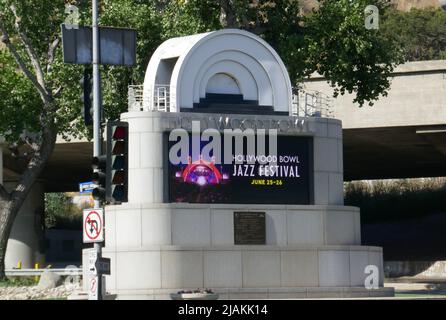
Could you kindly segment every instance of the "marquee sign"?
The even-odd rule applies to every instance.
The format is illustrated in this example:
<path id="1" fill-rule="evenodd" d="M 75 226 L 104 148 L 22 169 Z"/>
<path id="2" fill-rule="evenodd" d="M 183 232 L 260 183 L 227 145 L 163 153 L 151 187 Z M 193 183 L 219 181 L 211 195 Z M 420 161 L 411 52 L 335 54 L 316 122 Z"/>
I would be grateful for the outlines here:
<path id="1" fill-rule="evenodd" d="M 186 157 L 182 156 L 183 162 L 175 164 L 169 161 L 168 170 L 169 202 L 208 203 L 282 204 L 311 204 L 310 181 L 312 167 L 310 157 L 312 142 L 311 137 L 277 136 L 277 154 L 273 156 L 260 155 L 249 153 L 246 146 L 240 151 L 236 151 L 234 147 L 231 152 L 233 161 L 231 163 L 216 161 L 215 157 L 207 157 L 203 155 L 207 149 L 206 142 L 201 142 L 200 151 L 193 150 L 192 143 L 192 137 L 189 137 L 189 151 Z M 168 141 L 168 147 L 169 151 L 176 153 L 175 141 Z M 225 143 L 221 143 L 221 154 L 225 154 Z"/>

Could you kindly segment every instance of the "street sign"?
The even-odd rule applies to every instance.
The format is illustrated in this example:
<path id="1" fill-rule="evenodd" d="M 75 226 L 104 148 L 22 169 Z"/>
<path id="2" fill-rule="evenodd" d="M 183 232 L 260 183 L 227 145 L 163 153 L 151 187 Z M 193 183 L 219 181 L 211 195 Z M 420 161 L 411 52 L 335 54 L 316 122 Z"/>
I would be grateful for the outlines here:
<path id="1" fill-rule="evenodd" d="M 124 28 L 104 27 L 99 27 L 99 63 L 103 65 L 113 65 L 134 66 L 136 63 L 136 30 Z M 84 64 L 91 64 L 93 55 L 92 44 L 92 31 L 91 27 L 81 26 L 77 29 L 72 28 L 70 29 L 66 28 L 65 24 L 61 24 L 62 31 L 63 53 L 65 63 Z"/>
<path id="2" fill-rule="evenodd" d="M 103 209 L 84 209 L 83 212 L 83 242 L 87 243 L 104 242 L 104 232 L 103 227 L 104 223 L 103 216 Z"/>
<path id="3" fill-rule="evenodd" d="M 91 193 L 96 186 L 92 181 L 88 182 L 85 182 L 79 183 L 79 192 L 82 194 L 87 193 Z"/>
<path id="4" fill-rule="evenodd" d="M 96 266 L 96 264 L 98 260 L 98 253 L 96 249 L 94 248 L 92 249 L 88 249 L 88 274 L 95 276 L 98 274 Z"/>
<path id="5" fill-rule="evenodd" d="M 110 258 L 106 258 L 100 257 L 101 258 L 97 259 L 95 267 L 96 267 L 97 272 L 104 275 L 110 275 L 111 273 L 110 267 L 111 263 Z"/>
<path id="6" fill-rule="evenodd" d="M 106 297 L 106 280 L 105 276 L 97 275 L 89 275 L 88 282 L 88 290 L 89 300 L 98 300 L 99 286 L 99 279 L 101 279 L 101 293 L 102 297 Z"/>
<path id="7" fill-rule="evenodd" d="M 98 300 L 98 288 L 99 282 L 98 284 L 99 278 L 97 275 L 89 275 L 89 283 L 88 288 L 89 296 L 89 300 Z"/>

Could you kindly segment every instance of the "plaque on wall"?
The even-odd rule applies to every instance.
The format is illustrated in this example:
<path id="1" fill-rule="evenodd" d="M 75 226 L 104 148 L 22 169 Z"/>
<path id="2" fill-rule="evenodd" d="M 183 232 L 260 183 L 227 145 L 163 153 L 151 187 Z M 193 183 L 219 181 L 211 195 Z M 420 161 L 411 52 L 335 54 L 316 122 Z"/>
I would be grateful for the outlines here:
<path id="1" fill-rule="evenodd" d="M 265 245 L 266 243 L 265 213 L 266 212 L 234 212 L 234 241 L 235 245 Z"/>

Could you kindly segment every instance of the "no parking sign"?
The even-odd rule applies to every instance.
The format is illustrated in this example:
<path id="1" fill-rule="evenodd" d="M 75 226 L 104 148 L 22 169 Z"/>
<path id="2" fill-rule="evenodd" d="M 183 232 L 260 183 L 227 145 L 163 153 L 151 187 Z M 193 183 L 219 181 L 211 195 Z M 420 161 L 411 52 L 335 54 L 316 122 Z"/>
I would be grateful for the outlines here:
<path id="1" fill-rule="evenodd" d="M 104 224 L 103 215 L 103 209 L 85 209 L 83 212 L 83 242 L 85 243 L 104 242 L 104 233 L 103 229 Z"/>

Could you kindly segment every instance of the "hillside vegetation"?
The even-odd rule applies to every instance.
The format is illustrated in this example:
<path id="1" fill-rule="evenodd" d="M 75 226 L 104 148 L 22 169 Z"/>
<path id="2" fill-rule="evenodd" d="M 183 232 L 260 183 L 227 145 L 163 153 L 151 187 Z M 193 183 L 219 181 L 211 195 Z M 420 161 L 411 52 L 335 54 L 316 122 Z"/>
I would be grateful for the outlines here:
<path id="1" fill-rule="evenodd" d="M 446 212 L 446 178 L 425 178 L 421 179 L 384 180 L 368 181 L 357 181 L 345 183 L 344 188 L 345 200 L 345 204 L 360 207 L 361 211 L 361 220 L 362 224 L 418 218 L 426 216 L 430 214 L 437 213 Z"/>

